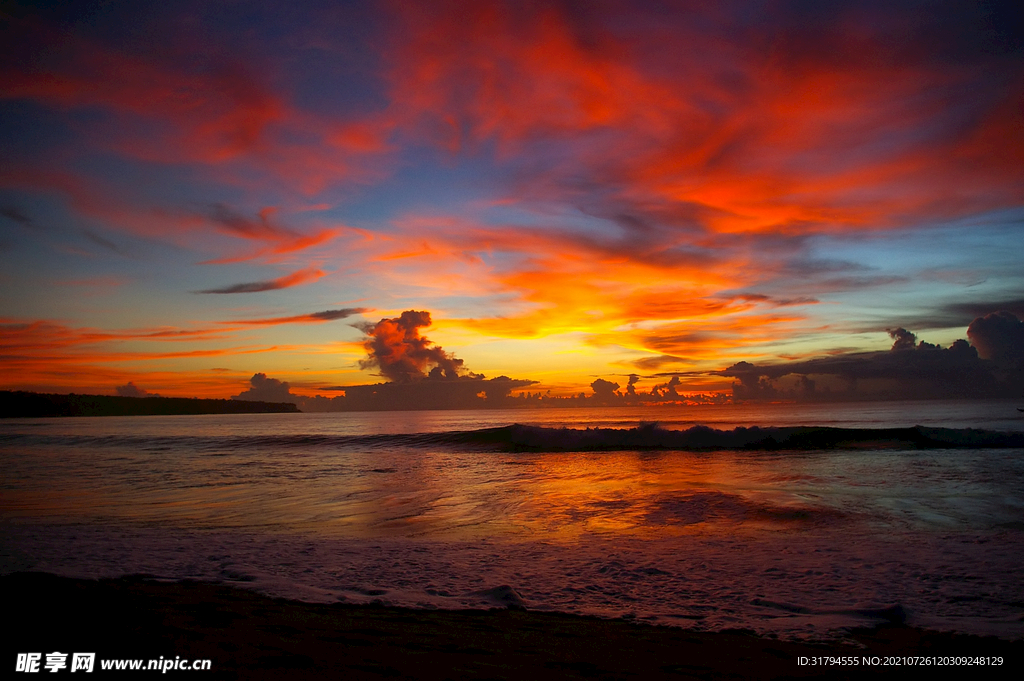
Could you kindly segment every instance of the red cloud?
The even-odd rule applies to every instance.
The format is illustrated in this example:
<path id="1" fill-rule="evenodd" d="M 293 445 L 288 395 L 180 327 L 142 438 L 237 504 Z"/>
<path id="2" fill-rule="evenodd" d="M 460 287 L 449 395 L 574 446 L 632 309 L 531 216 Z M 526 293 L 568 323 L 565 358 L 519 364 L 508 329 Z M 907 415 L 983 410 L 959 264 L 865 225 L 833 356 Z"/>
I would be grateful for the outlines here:
<path id="1" fill-rule="evenodd" d="M 18 26 L 24 33 L 48 47 L 44 57 L 37 59 L 26 68 L 10 63 L 3 71 L 3 97 L 27 99 L 67 108 L 94 108 L 145 119 L 159 126 L 142 135 L 123 130 L 118 144 L 123 153 L 159 161 L 198 161 L 216 163 L 258 149 L 269 125 L 284 118 L 286 106 L 279 98 L 264 88 L 239 64 L 222 63 L 213 71 L 185 71 L 178 66 L 108 48 L 94 42 L 28 21 Z"/>
<path id="2" fill-rule="evenodd" d="M 683 210 L 695 226 L 717 233 L 765 232 L 802 234 L 822 231 L 880 229 L 1014 205 L 1024 197 L 1024 137 L 1020 125 L 1020 68 L 981 54 L 956 64 L 943 58 L 929 24 L 895 9 L 880 17 L 850 9 L 819 25 L 780 6 L 755 32 L 726 7 L 704 10 L 676 7 L 659 20 L 612 2 L 569 15 L 554 7 L 477 1 L 444 3 L 442 8 L 401 4 L 402 40 L 394 45 L 393 96 L 425 135 L 450 148 L 494 142 L 525 166 L 518 197 L 577 203 L 613 199 L 666 213 Z"/>
<path id="3" fill-rule="evenodd" d="M 199 164 L 207 179 L 248 187 L 285 185 L 309 195 L 340 183 L 361 182 L 381 175 L 378 157 L 389 152 L 390 123 L 377 117 L 362 119 L 318 116 L 293 106 L 286 95 L 271 86 L 261 58 L 230 57 L 207 46 L 197 47 L 192 36 L 177 35 L 168 25 L 161 45 L 147 45 L 145 50 L 107 43 L 30 19 L 12 19 L 7 34 L 17 55 L 0 66 L 0 99 L 29 100 L 51 108 L 87 110 L 96 114 L 78 132 L 88 144 L 129 158 L 164 164 Z"/>

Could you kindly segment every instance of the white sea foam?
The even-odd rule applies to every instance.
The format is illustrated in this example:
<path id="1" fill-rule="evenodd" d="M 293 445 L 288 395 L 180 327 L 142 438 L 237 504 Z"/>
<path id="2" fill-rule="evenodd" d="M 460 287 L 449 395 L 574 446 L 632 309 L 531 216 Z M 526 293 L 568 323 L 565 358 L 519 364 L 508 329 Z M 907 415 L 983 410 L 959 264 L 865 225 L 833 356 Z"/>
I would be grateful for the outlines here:
<path id="1" fill-rule="evenodd" d="M 39 570 L 69 576 L 91 578 L 144 574 L 158 578 L 218 581 L 283 597 L 316 602 L 371 602 L 425 608 L 521 607 L 618 617 L 707 629 L 742 627 L 792 638 L 842 636 L 842 628 L 896 620 L 926 627 L 1019 638 L 1024 632 L 1020 619 L 1019 557 L 1024 543 L 1024 534 L 1017 530 L 986 535 L 884 536 L 844 534 L 842 543 L 830 532 L 772 533 L 766 536 L 690 536 L 676 541 L 595 537 L 563 544 L 485 540 L 462 542 L 400 539 L 368 540 L 208 531 L 169 532 L 161 529 L 20 525 L 6 528 L 2 571 Z"/>

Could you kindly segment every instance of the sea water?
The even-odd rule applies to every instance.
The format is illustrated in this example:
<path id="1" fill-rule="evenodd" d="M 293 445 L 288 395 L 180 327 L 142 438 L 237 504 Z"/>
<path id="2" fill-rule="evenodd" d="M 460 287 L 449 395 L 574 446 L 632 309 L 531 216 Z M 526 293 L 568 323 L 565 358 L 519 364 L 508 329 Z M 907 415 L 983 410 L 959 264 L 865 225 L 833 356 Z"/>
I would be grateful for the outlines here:
<path id="1" fill-rule="evenodd" d="M 719 406 L 30 419 L 0 420 L 0 571 L 41 570 L 76 577 L 108 577 L 144 573 L 162 579 L 216 580 L 302 601 L 378 602 L 422 608 L 521 606 L 715 630 L 743 628 L 788 638 L 836 638 L 852 627 L 893 620 L 935 629 L 1022 638 L 1024 631 L 1024 449 L 918 448 L 887 442 L 817 450 L 718 450 L 534 451 L 495 439 L 492 429 L 516 423 L 547 429 L 628 429 L 656 421 L 663 430 L 812 425 L 851 428 L 934 427 L 1024 432 L 1014 402 L 872 404 Z"/>

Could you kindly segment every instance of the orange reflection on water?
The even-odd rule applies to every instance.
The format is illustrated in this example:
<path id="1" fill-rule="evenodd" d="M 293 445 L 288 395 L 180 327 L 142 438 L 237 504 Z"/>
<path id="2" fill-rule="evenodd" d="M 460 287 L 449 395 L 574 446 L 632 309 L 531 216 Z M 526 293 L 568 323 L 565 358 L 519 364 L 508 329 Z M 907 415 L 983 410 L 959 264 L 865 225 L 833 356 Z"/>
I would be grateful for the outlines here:
<path id="1" fill-rule="evenodd" d="M 453 541 L 492 538 L 571 542 L 593 535 L 651 538 L 690 535 L 734 534 L 742 529 L 789 527 L 828 511 L 819 496 L 810 495 L 807 475 L 799 454 L 774 455 L 737 452 L 629 452 L 507 453 L 436 449 L 413 449 L 389 444 L 340 449 L 332 446 L 279 449 L 265 439 L 239 446 L 227 434 L 212 448 L 186 440 L 151 440 L 119 447 L 11 448 L 8 453 L 10 487 L 3 497 L 2 517 L 24 521 L 60 518 L 74 522 L 123 522 L 189 530 L 248 528 L 264 532 L 298 532 L 339 537 L 421 537 Z"/>
<path id="2" fill-rule="evenodd" d="M 805 501 L 788 491 L 759 484 L 758 466 L 751 466 L 739 455 L 727 452 L 698 453 L 668 452 L 652 453 L 628 452 L 549 454 L 530 456 L 522 489 L 524 496 L 509 520 L 533 535 L 541 534 L 554 541 L 576 541 L 588 534 L 622 534 L 645 538 L 697 534 L 733 533 L 742 527 L 763 527 L 798 521 L 809 514 Z"/>

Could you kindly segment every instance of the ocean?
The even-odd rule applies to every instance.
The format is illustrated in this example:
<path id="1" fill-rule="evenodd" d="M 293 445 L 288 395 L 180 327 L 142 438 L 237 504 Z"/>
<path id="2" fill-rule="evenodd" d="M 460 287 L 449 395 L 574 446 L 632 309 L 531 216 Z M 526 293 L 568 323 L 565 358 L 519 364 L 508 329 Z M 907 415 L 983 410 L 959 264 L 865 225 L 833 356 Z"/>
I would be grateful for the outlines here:
<path id="1" fill-rule="evenodd" d="M 789 639 L 837 640 L 850 628 L 897 620 L 925 628 L 1021 639 L 1024 632 L 1024 447 L 919 446 L 873 438 L 835 447 L 715 448 L 720 435 L 700 428 L 701 448 L 618 446 L 623 432 L 638 428 L 636 442 L 670 441 L 696 425 L 719 430 L 803 426 L 874 429 L 922 426 L 963 442 L 983 432 L 1022 432 L 1024 424 L 1015 402 L 930 402 L 870 404 L 666 406 L 662 407 L 28 419 L 0 419 L 0 574 L 28 569 L 89 578 L 144 574 L 163 580 L 215 580 L 277 596 L 317 602 L 372 602 L 420 608 L 518 607 L 613 617 L 706 630 L 744 629 Z M 560 429 L 590 430 L 585 451 L 571 451 L 579 438 Z"/>

